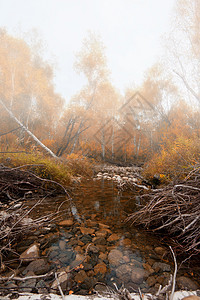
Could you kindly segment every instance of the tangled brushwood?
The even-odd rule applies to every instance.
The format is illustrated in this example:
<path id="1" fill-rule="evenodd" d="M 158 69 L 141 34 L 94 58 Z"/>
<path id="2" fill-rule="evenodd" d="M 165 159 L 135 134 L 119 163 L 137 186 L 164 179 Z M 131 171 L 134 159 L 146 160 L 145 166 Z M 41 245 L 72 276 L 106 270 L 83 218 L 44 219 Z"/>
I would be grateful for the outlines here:
<path id="1" fill-rule="evenodd" d="M 62 214 L 59 208 L 53 212 L 33 220 L 33 219 L 29 217 L 30 213 L 43 202 L 46 198 L 60 194 L 65 194 L 67 197 L 67 201 L 71 199 L 66 190 L 62 185 L 51 180 L 40 178 L 29 170 L 33 170 L 36 165 L 29 165 L 13 168 L 9 168 L 1 164 L 0 167 L 0 229 L 1 227 L 0 236 L 0 271 L 2 271 L 4 267 L 3 260 L 9 252 L 13 252 L 12 244 L 35 229 L 45 225 L 50 226 L 51 222 Z M 30 199 L 33 204 L 28 206 L 27 205 Z"/>
<path id="2" fill-rule="evenodd" d="M 143 204 L 142 208 L 129 216 L 127 220 L 131 222 L 132 224 L 141 225 L 148 229 L 158 232 L 166 233 L 167 235 L 175 240 L 178 246 L 177 250 L 179 249 L 181 252 L 188 253 L 188 255 L 200 253 L 200 166 L 189 173 L 185 179 L 177 184 L 171 184 L 164 188 L 163 189 L 153 190 L 149 193 L 140 197 Z"/>
<path id="3" fill-rule="evenodd" d="M 57 193 L 67 193 L 63 186 L 52 180 L 46 179 L 40 177 L 34 173 L 36 168 L 40 168 L 42 173 L 43 165 L 25 165 L 17 167 L 11 168 L 7 167 L 0 163 L 0 194 L 1 202 L 7 203 L 11 201 L 33 197 L 35 195 L 39 196 L 43 196 L 48 194 L 50 195 L 54 195 Z"/>

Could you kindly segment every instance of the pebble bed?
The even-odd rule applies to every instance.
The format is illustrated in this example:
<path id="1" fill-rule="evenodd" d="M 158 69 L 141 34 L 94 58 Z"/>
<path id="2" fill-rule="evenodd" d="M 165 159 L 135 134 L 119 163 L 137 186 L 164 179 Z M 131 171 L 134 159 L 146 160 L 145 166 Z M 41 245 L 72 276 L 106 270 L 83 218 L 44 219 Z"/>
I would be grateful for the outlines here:
<path id="1" fill-rule="evenodd" d="M 89 197 L 90 191 L 88 187 L 88 193 L 85 197 L 84 201 L 79 203 L 79 213 L 85 218 L 77 219 L 72 214 L 56 223 L 41 228 L 25 239 L 20 241 L 15 248 L 20 257 L 11 253 L 7 258 L 7 269 L 0 275 L 5 277 L 16 276 L 40 276 L 52 271 L 56 272 L 62 289 L 65 295 L 69 294 L 86 295 L 93 294 L 95 290 L 100 292 L 107 286 L 114 288 L 115 283 L 119 289 L 123 284 L 130 292 L 138 292 L 139 287 L 143 293 L 150 293 L 155 294 L 160 285 L 164 286 L 168 283 L 170 276 L 174 271 L 174 267 L 169 248 L 160 243 L 158 239 L 150 238 L 148 233 L 142 233 L 137 229 L 130 230 L 120 222 L 121 215 L 105 215 L 101 205 L 101 213 L 96 212 L 91 210 L 93 203 L 89 206 L 87 197 Z M 54 275 L 41 278 L 34 278 L 23 281 L 11 280 L 6 281 L 0 285 L 8 290 L 13 290 L 21 292 L 46 293 L 59 293 L 58 284 Z M 112 180 L 106 177 L 114 178 L 117 181 L 137 181 L 139 177 L 132 172 L 130 168 L 116 169 L 110 168 L 97 173 L 94 177 L 94 181 Z M 196 290 L 199 288 L 199 282 L 184 272 L 179 271 L 177 278 L 177 289 Z M 103 206 L 107 205 L 106 201 Z M 88 185 L 92 185 L 89 181 Z"/>
<path id="2" fill-rule="evenodd" d="M 108 225 L 96 222 L 95 220 L 88 220 L 82 226 L 71 218 L 69 218 L 47 229 L 44 228 L 36 232 L 25 242 L 23 241 L 18 244 L 17 252 L 22 252 L 21 257 L 22 265 L 15 270 L 15 274 L 26 276 L 31 276 L 45 274 L 52 270 L 56 270 L 58 274 L 62 290 L 66 294 L 72 293 L 81 295 L 85 295 L 93 293 L 95 289 L 102 289 L 102 285 L 96 284 L 100 282 L 110 286 L 114 288 L 113 282 L 119 287 L 123 284 L 128 290 L 137 291 L 139 286 L 143 292 L 147 292 L 155 293 L 161 283 L 162 287 L 167 284 L 171 273 L 173 273 L 173 266 L 168 260 L 168 249 L 160 246 L 155 247 L 147 245 L 144 249 L 146 254 L 146 259 L 143 251 L 142 251 L 131 241 L 129 232 L 122 236 L 111 231 Z M 6 288 L 14 288 L 21 292 L 36 292 L 41 293 L 58 292 L 58 286 L 54 276 L 48 278 L 40 279 L 32 279 L 20 282 L 10 280 L 5 284 Z M 178 276 L 177 281 L 177 288 L 183 289 L 195 290 L 198 288 L 198 284 L 186 276 Z M 27 250 L 35 245 L 35 259 L 32 261 L 28 260 Z M 11 276 L 12 270 L 2 275 L 4 276 Z M 16 264 L 10 264 L 10 268 L 14 268 Z M 27 249 L 27 243 L 31 244 Z"/>

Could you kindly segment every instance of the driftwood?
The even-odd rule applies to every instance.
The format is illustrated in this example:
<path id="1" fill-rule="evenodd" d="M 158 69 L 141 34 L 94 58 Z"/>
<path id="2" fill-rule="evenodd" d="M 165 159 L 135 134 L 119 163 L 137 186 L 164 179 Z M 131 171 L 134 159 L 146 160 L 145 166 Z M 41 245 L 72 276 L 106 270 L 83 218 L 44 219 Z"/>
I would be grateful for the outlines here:
<path id="1" fill-rule="evenodd" d="M 148 229 L 164 233 L 173 238 L 177 243 L 180 250 L 189 254 L 200 254 L 200 166 L 188 174 L 188 176 L 181 182 L 177 184 L 171 184 L 162 189 L 152 191 L 139 197 L 143 205 L 141 209 L 133 213 L 128 217 L 127 221 L 129 221 L 133 224 L 142 225 Z"/>

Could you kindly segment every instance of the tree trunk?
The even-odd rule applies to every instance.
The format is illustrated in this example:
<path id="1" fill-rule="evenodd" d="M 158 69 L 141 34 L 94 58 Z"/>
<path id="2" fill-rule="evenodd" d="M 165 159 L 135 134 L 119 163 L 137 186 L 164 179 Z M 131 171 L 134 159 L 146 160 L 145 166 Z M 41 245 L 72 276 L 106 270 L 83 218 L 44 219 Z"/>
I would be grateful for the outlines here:
<path id="1" fill-rule="evenodd" d="M 1 99 L 0 102 L 0 103 L 8 113 L 12 119 L 14 119 L 17 123 L 18 124 L 32 137 L 34 141 L 38 144 L 53 157 L 56 158 L 58 157 L 47 147 L 29 130 L 28 130 L 26 126 L 24 126 L 12 112 L 11 110 L 7 108 L 7 107 Z"/>
<path id="2" fill-rule="evenodd" d="M 101 142 L 102 150 L 102 157 L 104 161 L 105 158 L 105 137 L 104 128 L 102 128 L 102 138 Z"/>
<path id="3" fill-rule="evenodd" d="M 114 124 L 113 122 L 112 131 L 111 144 L 112 158 L 113 161 L 114 159 L 114 132 L 115 134 L 114 129 Z"/>

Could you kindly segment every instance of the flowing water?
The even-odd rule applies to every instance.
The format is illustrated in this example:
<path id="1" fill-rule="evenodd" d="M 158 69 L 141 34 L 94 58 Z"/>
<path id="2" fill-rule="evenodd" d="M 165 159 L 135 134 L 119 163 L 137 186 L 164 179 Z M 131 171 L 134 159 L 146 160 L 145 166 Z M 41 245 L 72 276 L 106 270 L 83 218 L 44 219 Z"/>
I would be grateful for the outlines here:
<path id="1" fill-rule="evenodd" d="M 171 254 L 168 246 L 162 243 L 161 238 L 137 228 L 131 226 L 124 221 L 129 214 L 138 209 L 139 201 L 139 197 L 130 191 L 120 191 L 112 180 L 85 180 L 77 185 L 72 194 L 73 201 L 69 202 L 62 198 L 45 199 L 42 203 L 33 213 L 34 218 L 46 215 L 56 210 L 60 207 L 61 214 L 58 220 L 54 221 L 57 225 L 55 232 L 51 234 L 38 236 L 44 255 L 46 255 L 53 268 L 67 268 L 70 274 L 70 279 L 65 287 L 66 293 L 70 290 L 78 294 L 86 294 L 90 292 L 97 282 L 102 282 L 114 288 L 113 282 L 119 287 L 123 284 L 130 289 L 137 289 L 138 285 L 144 292 L 152 289 L 156 290 L 160 284 L 165 285 L 168 281 L 171 273 L 173 275 L 173 263 Z M 183 276 L 190 277 L 190 270 L 180 269 L 178 276 Z M 62 225 L 61 220 L 71 220 L 67 225 Z"/>

